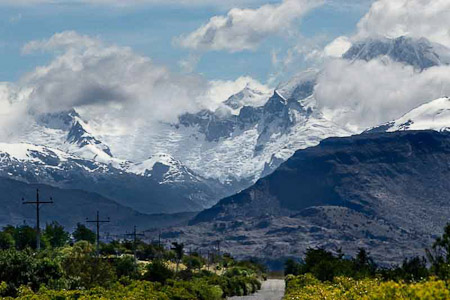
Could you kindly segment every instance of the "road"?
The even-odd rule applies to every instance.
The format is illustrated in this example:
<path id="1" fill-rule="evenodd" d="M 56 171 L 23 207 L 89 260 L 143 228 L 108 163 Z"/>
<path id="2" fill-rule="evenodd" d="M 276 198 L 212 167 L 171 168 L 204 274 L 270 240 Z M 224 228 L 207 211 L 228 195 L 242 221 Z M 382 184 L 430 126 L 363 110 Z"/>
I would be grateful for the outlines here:
<path id="1" fill-rule="evenodd" d="M 250 296 L 237 297 L 227 298 L 230 300 L 280 300 L 283 298 L 285 290 L 285 284 L 284 280 L 280 280 L 270 279 L 263 283 L 261 290 L 255 294 Z"/>

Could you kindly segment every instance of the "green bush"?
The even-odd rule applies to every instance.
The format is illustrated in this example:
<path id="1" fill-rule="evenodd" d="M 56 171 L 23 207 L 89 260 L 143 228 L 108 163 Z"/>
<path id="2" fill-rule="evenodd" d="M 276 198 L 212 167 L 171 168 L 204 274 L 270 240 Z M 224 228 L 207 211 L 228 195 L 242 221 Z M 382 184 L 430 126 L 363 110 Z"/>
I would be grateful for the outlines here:
<path id="1" fill-rule="evenodd" d="M 150 281 L 164 283 L 169 279 L 173 278 L 174 276 L 174 272 L 170 270 L 164 262 L 160 260 L 156 260 L 151 263 L 147 265 L 145 274 L 144 275 L 144 279 Z"/>
<path id="2" fill-rule="evenodd" d="M 56 261 L 46 258 L 42 259 L 36 258 L 30 251 L 19 251 L 12 249 L 0 251 L 0 282 L 5 282 L 7 286 L 6 288 L 2 289 L 2 296 L 15 296 L 20 286 L 24 285 L 28 286 L 34 290 L 37 290 L 41 284 L 47 284 L 51 281 L 60 279 L 63 276 L 61 266 Z"/>
<path id="3" fill-rule="evenodd" d="M 113 262 L 116 272 L 118 278 L 125 277 L 127 277 L 133 279 L 138 279 L 140 278 L 139 267 L 134 258 L 135 257 L 129 256 L 123 256 L 123 257 L 116 259 L 113 260 Z"/>

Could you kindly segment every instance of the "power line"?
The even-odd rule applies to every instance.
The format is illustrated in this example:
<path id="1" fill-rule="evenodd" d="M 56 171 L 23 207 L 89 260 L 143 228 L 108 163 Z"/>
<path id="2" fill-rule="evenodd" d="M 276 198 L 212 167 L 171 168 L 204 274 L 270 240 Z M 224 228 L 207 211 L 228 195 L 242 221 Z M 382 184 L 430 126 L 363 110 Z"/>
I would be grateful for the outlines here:
<path id="1" fill-rule="evenodd" d="M 52 197 L 50 197 L 50 201 L 40 201 L 39 189 L 37 189 L 36 192 L 36 201 L 25 201 L 23 197 L 22 199 L 22 203 L 26 205 L 31 204 L 36 206 L 36 247 L 37 251 L 40 251 L 41 247 L 41 242 L 40 235 L 41 237 L 40 224 L 40 205 L 43 204 L 52 204 L 54 203 Z"/>
<path id="2" fill-rule="evenodd" d="M 104 223 L 108 223 L 110 222 L 110 218 L 108 216 L 107 220 L 101 220 L 100 218 L 99 211 L 97 211 L 96 218 L 95 220 L 90 220 L 87 218 L 86 217 L 86 222 L 89 223 L 96 223 L 96 247 L 97 255 L 99 255 L 99 251 L 100 235 L 100 224 Z"/>

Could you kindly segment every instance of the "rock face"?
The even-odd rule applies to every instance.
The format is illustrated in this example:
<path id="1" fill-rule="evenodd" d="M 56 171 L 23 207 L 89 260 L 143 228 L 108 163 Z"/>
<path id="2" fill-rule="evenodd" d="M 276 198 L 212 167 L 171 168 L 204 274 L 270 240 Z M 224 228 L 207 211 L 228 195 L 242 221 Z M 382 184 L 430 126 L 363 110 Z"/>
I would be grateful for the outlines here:
<path id="1" fill-rule="evenodd" d="M 365 134 L 344 138 L 332 138 L 325 140 L 318 146 L 299 151 L 272 174 L 260 180 L 253 186 L 234 196 L 224 199 L 213 207 L 198 214 L 189 227 L 184 227 L 179 238 L 203 247 L 213 240 L 222 239 L 224 249 L 234 253 L 250 253 L 260 257 L 300 255 L 308 247 L 322 246 L 334 250 L 341 246 L 346 253 L 354 253 L 358 247 L 367 247 L 377 260 L 385 263 L 398 262 L 405 256 L 420 254 L 442 230 L 450 217 L 450 183 L 448 179 L 450 172 L 450 134 L 431 131 L 406 131 L 402 132 Z M 195 241 L 194 236 L 201 236 L 201 241 Z"/>

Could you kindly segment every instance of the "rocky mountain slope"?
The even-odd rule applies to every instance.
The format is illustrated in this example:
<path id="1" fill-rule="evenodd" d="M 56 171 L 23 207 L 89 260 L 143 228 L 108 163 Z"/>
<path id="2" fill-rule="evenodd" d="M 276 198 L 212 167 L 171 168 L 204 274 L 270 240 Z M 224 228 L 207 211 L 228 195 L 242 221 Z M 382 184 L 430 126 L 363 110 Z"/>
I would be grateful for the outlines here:
<path id="1" fill-rule="evenodd" d="M 306 247 L 325 247 L 335 251 L 339 246 L 347 253 L 354 253 L 360 246 L 369 249 L 375 258 L 386 263 L 400 261 L 403 257 L 420 254 L 441 231 L 450 218 L 450 184 L 448 180 L 450 159 L 450 134 L 431 131 L 407 131 L 401 132 L 364 134 L 345 138 L 332 138 L 325 140 L 318 146 L 299 151 L 272 174 L 260 180 L 253 186 L 234 196 L 222 200 L 212 208 L 202 212 L 191 222 L 192 226 L 172 229 L 171 234 L 187 243 L 206 248 L 221 239 L 223 249 L 234 254 L 248 253 L 263 258 L 290 256 L 301 256 Z"/>

